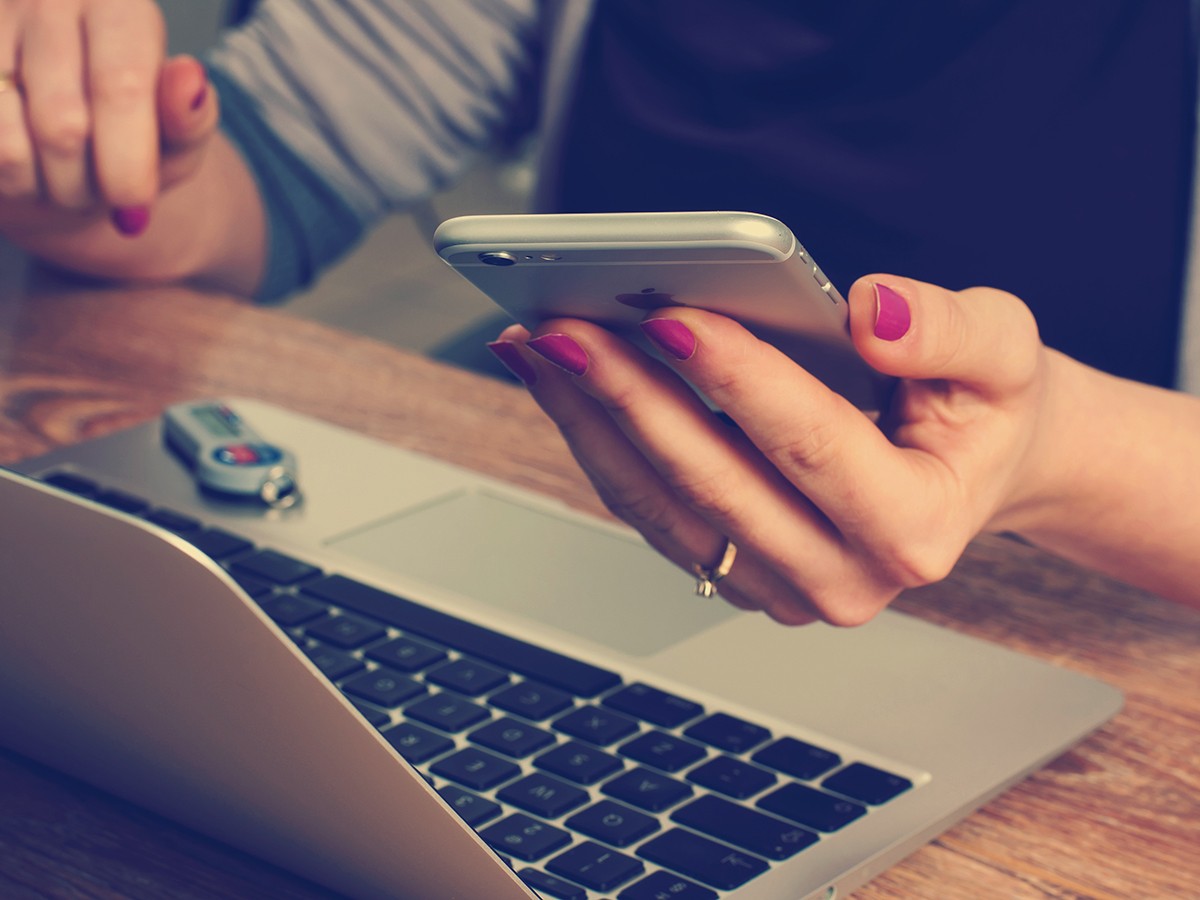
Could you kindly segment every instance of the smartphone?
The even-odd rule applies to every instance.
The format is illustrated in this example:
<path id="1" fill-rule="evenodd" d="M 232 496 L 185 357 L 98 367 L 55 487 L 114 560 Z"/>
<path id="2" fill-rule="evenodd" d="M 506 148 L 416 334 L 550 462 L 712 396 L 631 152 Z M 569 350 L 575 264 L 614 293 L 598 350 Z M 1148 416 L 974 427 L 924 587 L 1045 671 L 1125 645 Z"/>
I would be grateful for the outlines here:
<path id="1" fill-rule="evenodd" d="M 574 317 L 596 322 L 649 348 L 637 325 L 653 309 L 674 306 L 697 307 L 734 318 L 864 410 L 878 411 L 887 396 L 888 381 L 862 362 L 849 339 L 847 302 L 784 223 L 770 217 L 750 212 L 710 211 L 571 214 L 480 215 L 451 218 L 437 228 L 433 242 L 440 257 L 524 326 L 532 328 L 552 317 Z"/>

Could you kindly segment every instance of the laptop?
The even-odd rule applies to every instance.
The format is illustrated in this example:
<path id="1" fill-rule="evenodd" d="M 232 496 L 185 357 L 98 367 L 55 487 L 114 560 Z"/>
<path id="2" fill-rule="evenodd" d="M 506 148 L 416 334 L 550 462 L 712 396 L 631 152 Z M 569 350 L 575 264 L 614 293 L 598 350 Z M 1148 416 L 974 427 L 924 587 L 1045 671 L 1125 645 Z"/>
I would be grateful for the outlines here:
<path id="1" fill-rule="evenodd" d="M 282 510 L 203 493 L 153 422 L 0 470 L 0 741 L 16 750 L 354 898 L 673 898 L 829 898 L 846 895 L 1093 731 L 1119 710 L 1121 694 L 1090 678 L 889 610 L 859 629 L 787 628 L 694 594 L 691 577 L 659 558 L 629 530 L 576 512 L 549 498 L 260 402 L 233 398 L 228 405 L 297 458 L 303 502 Z"/>

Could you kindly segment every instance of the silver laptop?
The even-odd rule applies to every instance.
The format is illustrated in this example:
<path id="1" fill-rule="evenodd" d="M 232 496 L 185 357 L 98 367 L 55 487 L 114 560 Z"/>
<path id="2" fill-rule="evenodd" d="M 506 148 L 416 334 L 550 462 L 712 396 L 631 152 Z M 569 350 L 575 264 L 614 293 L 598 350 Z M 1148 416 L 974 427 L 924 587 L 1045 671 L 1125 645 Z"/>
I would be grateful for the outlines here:
<path id="1" fill-rule="evenodd" d="M 691 580 L 621 528 L 577 514 L 555 501 L 262 403 L 234 399 L 233 407 L 298 458 L 304 502 L 284 511 L 203 494 L 154 423 L 49 454 L 0 475 L 0 739 L 12 748 L 353 897 L 384 898 L 827 898 L 853 890 L 1088 734 L 1118 711 L 1120 694 L 1095 680 L 889 611 L 862 629 L 786 628 L 693 594 Z"/>

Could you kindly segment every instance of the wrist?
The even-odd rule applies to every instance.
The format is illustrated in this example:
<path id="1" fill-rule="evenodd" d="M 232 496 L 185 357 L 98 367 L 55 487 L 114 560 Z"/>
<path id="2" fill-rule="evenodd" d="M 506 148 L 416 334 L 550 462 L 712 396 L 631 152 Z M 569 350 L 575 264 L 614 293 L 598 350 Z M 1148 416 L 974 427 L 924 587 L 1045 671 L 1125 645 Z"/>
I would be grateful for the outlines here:
<path id="1" fill-rule="evenodd" d="M 1200 400 L 1177 392 L 1111 376 L 1049 350 L 1045 401 L 1041 407 L 1039 437 L 1032 445 L 1020 483 L 1021 491 L 997 523 L 1057 555 L 1158 593 L 1196 604 L 1198 576 L 1195 550 L 1200 533 L 1194 512 L 1200 500 L 1193 469 L 1200 452 Z"/>
<path id="2" fill-rule="evenodd" d="M 1103 437 L 1095 432 L 1103 428 L 1104 406 L 1099 398 L 1103 393 L 1096 381 L 1108 377 L 1057 351 L 1043 347 L 1041 353 L 1040 376 L 1030 390 L 1032 408 L 1030 438 L 1014 475 L 1009 498 L 989 523 L 988 530 L 1014 532 L 1038 543 L 1039 536 L 1068 531 L 1075 527 L 1082 509 L 1094 502 L 1096 490 L 1092 482 L 1098 475 L 1092 464 Z"/>

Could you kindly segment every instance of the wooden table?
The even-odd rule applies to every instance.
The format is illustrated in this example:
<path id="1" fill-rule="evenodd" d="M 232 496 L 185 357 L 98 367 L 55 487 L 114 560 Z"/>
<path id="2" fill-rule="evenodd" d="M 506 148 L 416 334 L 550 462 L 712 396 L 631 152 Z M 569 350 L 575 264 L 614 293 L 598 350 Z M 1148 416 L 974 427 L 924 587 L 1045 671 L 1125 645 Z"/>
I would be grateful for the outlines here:
<path id="1" fill-rule="evenodd" d="M 979 539 L 947 582 L 907 594 L 897 603 L 905 611 L 1107 680 L 1127 692 L 1126 710 L 1097 734 L 861 890 L 858 898 L 1024 898 L 1041 897 L 1200 898 L 1200 614 L 1126 588 L 1009 540 Z M 154 418 L 170 402 L 215 394 L 257 397 L 561 497 L 582 508 L 601 511 L 553 431 L 522 390 L 235 299 L 178 289 L 105 290 L 40 274 L 0 248 L 0 464 Z M 328 892 L 21 757 L 0 751 L 0 898 L 320 898 Z"/>

